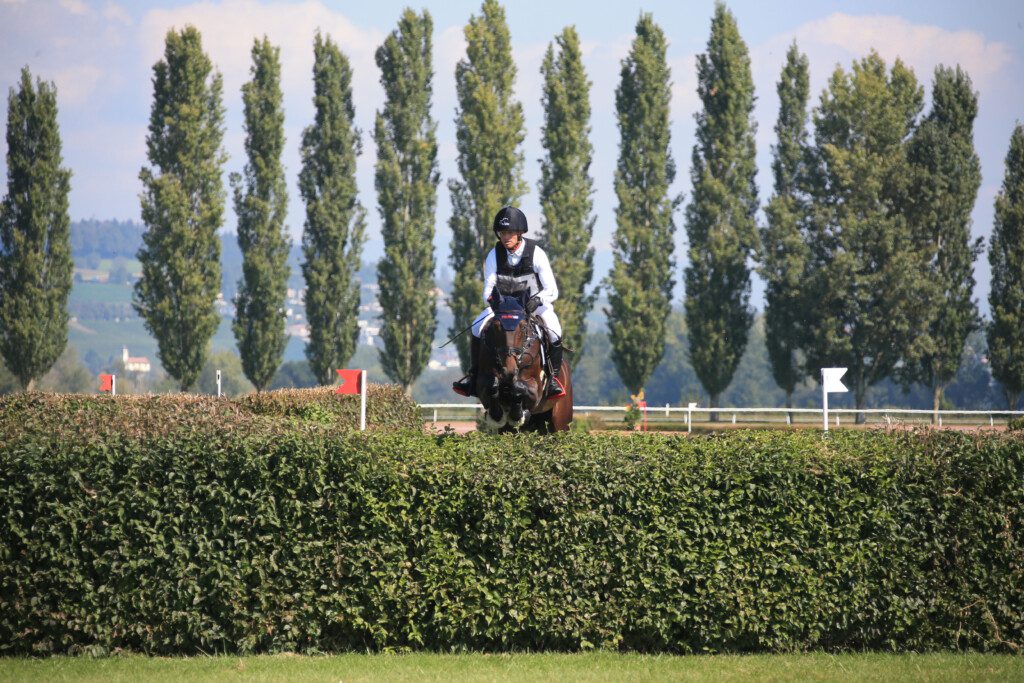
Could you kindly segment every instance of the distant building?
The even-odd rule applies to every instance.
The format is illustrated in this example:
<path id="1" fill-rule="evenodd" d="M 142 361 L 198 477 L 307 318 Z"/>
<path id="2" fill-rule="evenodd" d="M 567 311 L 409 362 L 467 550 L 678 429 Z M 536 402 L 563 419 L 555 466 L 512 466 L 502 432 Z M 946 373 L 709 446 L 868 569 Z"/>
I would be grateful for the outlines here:
<path id="1" fill-rule="evenodd" d="M 127 372 L 148 373 L 151 371 L 151 364 L 147 357 L 130 357 L 128 349 L 125 345 L 122 349 L 122 359 L 124 367 Z"/>
<path id="2" fill-rule="evenodd" d="M 290 325 L 286 326 L 286 334 L 293 337 L 298 337 L 304 340 L 308 340 L 310 336 L 308 326 L 300 323 Z M 297 317 L 301 319 L 301 316 Z"/>

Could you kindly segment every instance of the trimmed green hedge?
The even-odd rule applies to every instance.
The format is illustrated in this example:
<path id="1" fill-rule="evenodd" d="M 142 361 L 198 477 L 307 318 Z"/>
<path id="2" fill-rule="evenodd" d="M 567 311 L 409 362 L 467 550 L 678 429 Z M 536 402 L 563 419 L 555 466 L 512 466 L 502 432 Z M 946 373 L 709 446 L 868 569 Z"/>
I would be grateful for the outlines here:
<path id="1" fill-rule="evenodd" d="M 232 399 L 189 394 L 111 396 L 107 395 L 57 394 L 37 392 L 0 395 L 0 442 L 28 433 L 83 435 L 116 433 L 140 438 L 184 432 L 250 432 L 254 430 L 291 430 L 297 423 L 310 422 L 350 429 L 359 428 L 359 395 L 336 395 L 331 387 L 310 389 L 286 389 L 245 395 Z M 416 405 L 397 385 L 369 385 L 367 393 L 367 426 L 371 429 L 422 429 L 423 422 Z"/>
<path id="2" fill-rule="evenodd" d="M 503 650 L 574 650 L 597 647 L 670 652 L 960 648 L 1018 651 L 1024 637 L 1024 442 L 1014 435 L 886 432 L 740 432 L 693 438 L 641 435 L 560 434 L 546 437 L 430 436 L 419 433 L 354 433 L 300 421 L 291 429 L 172 434 L 154 438 L 21 434 L 0 443 L 0 654 L 133 650 L 154 653 L 375 650 L 384 648 Z"/>

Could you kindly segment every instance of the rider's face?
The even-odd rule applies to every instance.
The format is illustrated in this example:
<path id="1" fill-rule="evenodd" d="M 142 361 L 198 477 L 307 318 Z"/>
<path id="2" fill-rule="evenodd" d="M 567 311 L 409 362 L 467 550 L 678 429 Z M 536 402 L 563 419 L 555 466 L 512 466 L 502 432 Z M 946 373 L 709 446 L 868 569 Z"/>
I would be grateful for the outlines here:
<path id="1" fill-rule="evenodd" d="M 519 232 L 508 230 L 503 230 L 498 233 L 499 238 L 505 248 L 509 250 L 513 250 L 518 246 L 519 238 Z"/>

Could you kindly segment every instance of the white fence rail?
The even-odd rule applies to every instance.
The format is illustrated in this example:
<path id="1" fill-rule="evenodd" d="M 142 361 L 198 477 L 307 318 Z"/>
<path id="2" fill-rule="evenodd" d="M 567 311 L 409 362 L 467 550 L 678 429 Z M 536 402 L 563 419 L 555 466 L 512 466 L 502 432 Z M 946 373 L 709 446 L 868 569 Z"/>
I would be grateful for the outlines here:
<path id="1" fill-rule="evenodd" d="M 819 408 L 745 408 L 723 407 L 719 408 L 675 406 L 668 404 L 662 407 L 647 406 L 647 423 L 685 422 L 689 426 L 696 422 L 710 422 L 710 413 L 718 413 L 719 421 L 733 424 L 748 423 L 810 424 L 816 422 L 820 425 L 823 410 Z M 884 424 L 896 422 L 930 423 L 936 412 L 931 410 L 895 408 L 849 409 L 829 408 L 829 421 L 837 426 L 852 423 L 858 413 L 864 414 L 866 422 Z M 1024 411 L 994 410 L 938 410 L 937 415 L 938 424 L 989 425 L 1003 424 L 1014 417 L 1024 415 Z M 425 419 L 434 422 L 473 419 L 482 409 L 482 405 L 471 403 L 425 403 L 418 405 Z M 574 406 L 575 416 L 608 415 L 610 419 L 622 420 L 627 408 L 620 406 L 581 406 Z"/>

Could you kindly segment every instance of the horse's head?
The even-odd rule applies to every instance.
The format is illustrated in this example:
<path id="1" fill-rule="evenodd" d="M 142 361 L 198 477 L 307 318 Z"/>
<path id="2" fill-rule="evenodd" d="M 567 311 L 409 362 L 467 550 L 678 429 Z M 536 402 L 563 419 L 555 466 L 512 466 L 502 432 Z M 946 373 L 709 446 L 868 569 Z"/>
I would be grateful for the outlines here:
<path id="1" fill-rule="evenodd" d="M 543 398 L 541 371 L 542 367 L 541 358 L 540 339 L 535 327 L 519 300 L 513 297 L 503 297 L 495 312 L 495 317 L 482 334 L 481 369 L 488 376 L 487 389 L 480 396 L 487 411 L 486 422 L 495 430 L 506 426 L 520 427 Z"/>

